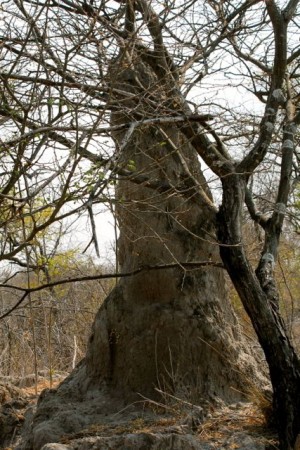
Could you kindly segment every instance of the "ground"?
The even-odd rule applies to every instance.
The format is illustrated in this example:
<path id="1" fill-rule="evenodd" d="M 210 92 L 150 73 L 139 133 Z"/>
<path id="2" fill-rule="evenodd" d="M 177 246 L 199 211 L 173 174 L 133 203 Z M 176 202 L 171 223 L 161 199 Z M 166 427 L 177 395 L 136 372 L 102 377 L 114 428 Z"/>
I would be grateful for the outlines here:
<path id="1" fill-rule="evenodd" d="M 174 397 L 166 399 L 161 403 L 146 401 L 137 406 L 133 405 L 103 423 L 96 423 L 80 430 L 76 433 L 66 434 L 60 438 L 60 442 L 45 445 L 44 450 L 91 449 L 104 450 L 129 449 L 144 450 L 152 449 L 215 450 L 231 449 L 250 450 L 278 450 L 278 443 L 276 433 L 266 423 L 263 401 L 253 393 L 253 400 L 227 405 L 221 402 L 212 405 L 207 402 L 200 407 Z M 37 394 L 34 386 L 17 387 L 7 382 L 1 382 L 1 412 L 0 416 L 1 448 L 7 450 L 15 450 L 20 444 L 20 437 L 26 411 L 34 410 L 39 393 L 49 387 L 49 383 L 45 378 L 41 378 L 37 387 Z M 53 387 L 58 384 L 59 380 L 55 380 Z"/>

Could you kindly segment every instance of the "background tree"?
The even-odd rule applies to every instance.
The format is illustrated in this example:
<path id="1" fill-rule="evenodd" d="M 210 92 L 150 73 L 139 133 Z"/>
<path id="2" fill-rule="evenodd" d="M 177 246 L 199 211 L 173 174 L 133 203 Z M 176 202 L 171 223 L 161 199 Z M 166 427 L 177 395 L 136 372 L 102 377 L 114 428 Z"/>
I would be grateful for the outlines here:
<path id="1" fill-rule="evenodd" d="M 0 329 L 1 341 L 0 349 L 1 361 L 1 378 L 9 380 L 16 380 L 17 384 L 21 386 L 33 383 L 37 385 L 40 375 L 49 380 L 50 388 L 57 374 L 70 372 L 84 356 L 90 328 L 94 316 L 105 296 L 111 290 L 112 280 L 97 280 L 98 275 L 110 269 L 101 267 L 74 249 L 62 250 L 59 245 L 60 240 L 66 237 L 66 231 L 59 227 L 55 233 L 53 229 L 41 232 L 35 237 L 34 242 L 27 250 L 28 261 L 23 261 L 15 257 L 11 270 L 3 270 L 0 289 L 1 299 L 1 315 L 14 308 L 20 292 L 28 292 L 19 307 L 14 314 L 10 314 L 2 320 Z M 75 281 L 66 285 L 54 284 L 65 278 L 70 278 Z M 47 288 L 33 292 L 29 292 L 42 285 L 51 285 Z M 74 282 L 85 277 L 94 277 L 94 281 L 82 281 Z M 20 270 L 15 270 L 16 263 L 20 266 Z"/>
<path id="2" fill-rule="evenodd" d="M 71 379 L 70 386 L 76 379 L 86 396 L 86 373 L 91 384 L 119 387 L 128 400 L 136 390 L 152 396 L 154 384 L 176 391 L 175 379 L 193 388 L 199 396 L 216 394 L 226 399 L 231 398 L 228 382 L 242 357 L 243 341 L 226 298 L 218 253 L 252 322 L 269 366 L 282 449 L 292 449 L 300 429 L 300 364 L 280 315 L 278 290 L 274 278 L 274 267 L 293 180 L 298 180 L 297 130 L 300 120 L 297 104 L 299 97 L 297 0 L 279 4 L 272 1 L 221 2 L 192 0 L 184 5 L 174 2 L 124 1 L 93 5 L 69 1 L 28 3 L 15 0 L 5 5 L 2 46 L 3 57 L 1 114 L 4 131 L 2 159 L 3 175 L 1 196 L 3 205 L 3 241 L 8 243 L 1 259 L 10 259 L 24 250 L 36 234 L 51 223 L 87 208 L 90 214 L 94 243 L 98 246 L 92 214 L 96 203 L 108 200 L 112 183 L 117 181 L 116 198 L 120 232 L 118 256 L 121 270 L 133 276 L 121 280 L 97 315 L 85 362 Z M 43 223 L 31 225 L 17 246 L 11 246 L 7 228 L 23 204 L 31 206 L 30 213 L 34 218 L 33 197 L 48 190 L 52 184 L 51 214 Z M 249 216 L 262 230 L 264 240 L 256 271 L 250 262 L 242 233 L 246 204 Z M 256 208 L 255 200 L 260 171 L 268 171 L 272 187 L 268 211 L 262 212 Z M 222 189 L 219 208 L 214 201 L 199 165 L 198 156 L 208 166 Z M 234 334 L 236 348 L 228 345 Z M 245 382 L 236 375 L 237 387 Z M 115 149 L 106 137 L 114 137 Z M 213 384 L 206 376 L 213 373 Z M 221 373 L 225 358 L 228 363 Z"/>

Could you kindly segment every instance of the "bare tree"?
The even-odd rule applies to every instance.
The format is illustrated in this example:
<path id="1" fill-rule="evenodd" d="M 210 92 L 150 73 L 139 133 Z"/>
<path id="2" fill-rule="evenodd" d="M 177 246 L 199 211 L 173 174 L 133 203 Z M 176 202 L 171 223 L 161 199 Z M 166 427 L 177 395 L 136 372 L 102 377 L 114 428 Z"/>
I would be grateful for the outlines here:
<path id="1" fill-rule="evenodd" d="M 1 126 L 3 130 L 1 164 L 3 175 L 1 188 L 3 244 L 2 259 L 9 259 L 23 251 L 39 230 L 66 216 L 87 209 L 91 217 L 94 243 L 98 245 L 92 217 L 95 205 L 108 199 L 111 183 L 117 183 L 115 201 L 120 230 L 118 258 L 122 274 L 132 275 L 121 280 L 97 314 L 86 359 L 75 376 L 82 387 L 87 376 L 91 383 L 120 389 L 128 400 L 136 391 L 153 397 L 155 384 L 174 392 L 184 385 L 191 386 L 193 397 L 215 394 L 229 400 L 233 395 L 228 383 L 233 371 L 238 374 L 245 345 L 226 296 L 220 258 L 232 281 L 250 318 L 266 357 L 274 393 L 274 407 L 282 449 L 292 449 L 300 430 L 300 372 L 299 361 L 280 315 L 274 271 L 291 189 L 299 178 L 297 146 L 297 128 L 300 122 L 299 98 L 298 0 L 277 3 L 273 0 L 221 2 L 191 0 L 187 3 L 134 0 L 90 4 L 73 1 L 25 2 L 15 0 L 4 7 L 2 47 Z M 51 215 L 41 223 L 34 223 L 15 247 L 9 228 L 18 213 L 26 217 L 25 207 L 30 209 L 31 218 L 35 217 L 33 198 L 52 184 Z M 261 228 L 264 240 L 257 269 L 250 264 L 242 228 L 245 213 Z M 272 185 L 268 211 L 260 212 L 255 203 L 259 172 L 267 172 Z M 199 164 L 202 159 L 223 193 L 214 199 Z M 253 374 L 256 364 L 249 358 L 247 370 Z M 240 375 L 235 375 L 237 389 L 245 382 Z"/>

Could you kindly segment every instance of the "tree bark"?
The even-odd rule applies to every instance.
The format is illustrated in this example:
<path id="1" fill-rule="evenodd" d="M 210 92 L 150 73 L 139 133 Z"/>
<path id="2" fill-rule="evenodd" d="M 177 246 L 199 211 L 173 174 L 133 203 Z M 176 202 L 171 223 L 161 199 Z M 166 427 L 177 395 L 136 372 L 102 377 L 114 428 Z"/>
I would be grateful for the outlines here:
<path id="1" fill-rule="evenodd" d="M 221 258 L 242 301 L 244 307 L 250 318 L 266 357 L 269 368 L 273 391 L 273 397 L 274 411 L 277 424 L 281 448 L 283 450 L 292 450 L 300 430 L 300 368 L 299 359 L 287 335 L 278 307 L 275 283 L 270 274 L 270 269 L 267 264 L 259 264 L 257 277 L 248 261 L 243 246 L 241 228 L 241 213 L 244 201 L 245 179 L 241 176 L 235 173 L 223 180 L 223 201 L 217 218 Z"/>

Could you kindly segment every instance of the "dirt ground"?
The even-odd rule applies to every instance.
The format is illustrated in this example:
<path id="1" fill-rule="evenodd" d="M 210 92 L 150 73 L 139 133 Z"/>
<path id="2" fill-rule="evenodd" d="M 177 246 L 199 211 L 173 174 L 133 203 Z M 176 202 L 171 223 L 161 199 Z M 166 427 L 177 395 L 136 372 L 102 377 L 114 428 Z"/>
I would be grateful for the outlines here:
<path id="1" fill-rule="evenodd" d="M 180 399 L 174 398 L 165 410 L 164 405 L 153 402 L 146 402 L 143 415 L 134 419 L 130 416 L 126 422 L 119 423 L 115 421 L 110 424 L 95 424 L 74 434 L 65 435 L 61 439 L 62 444 L 69 445 L 76 440 L 106 435 L 104 437 L 146 433 L 153 434 L 175 433 L 183 435 L 188 434 L 201 443 L 209 443 L 211 449 L 234 449 L 251 448 L 275 450 L 279 448 L 275 431 L 266 425 L 266 419 L 261 407 L 250 402 L 245 403 L 241 402 L 227 406 L 222 404 L 206 409 L 205 416 L 197 416 L 197 408 L 189 409 L 188 405 L 181 403 Z M 30 408 L 35 408 L 38 396 L 44 389 L 50 388 L 50 383 L 47 379 L 41 378 L 37 385 L 18 387 L 8 383 L 0 382 L 0 398 L 1 402 L 0 423 L 0 448 L 4 450 L 14 450 L 20 442 L 20 437 L 26 411 Z M 51 388 L 55 388 L 59 384 L 60 380 L 53 381 Z M 246 441 L 252 446 L 243 446 Z M 147 410 L 152 412 L 147 415 Z"/>

